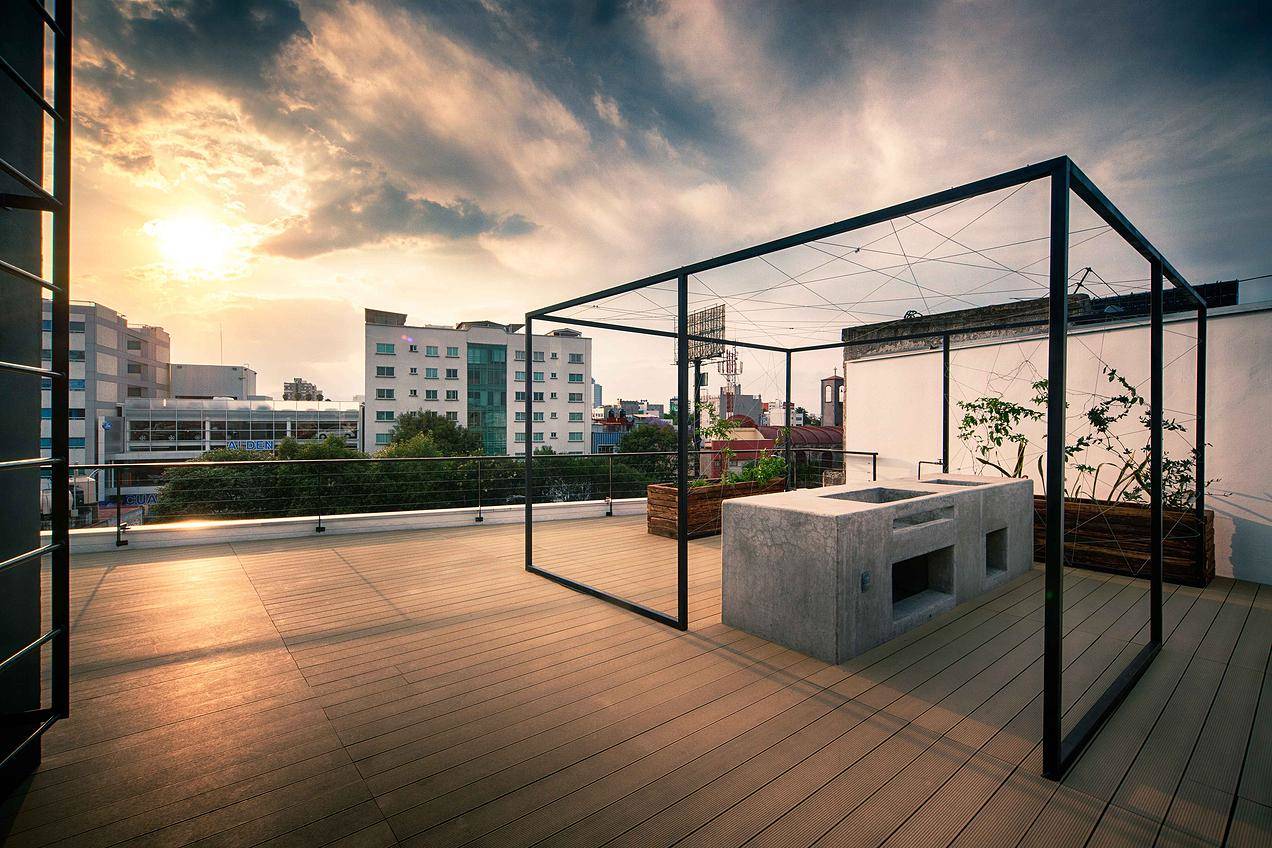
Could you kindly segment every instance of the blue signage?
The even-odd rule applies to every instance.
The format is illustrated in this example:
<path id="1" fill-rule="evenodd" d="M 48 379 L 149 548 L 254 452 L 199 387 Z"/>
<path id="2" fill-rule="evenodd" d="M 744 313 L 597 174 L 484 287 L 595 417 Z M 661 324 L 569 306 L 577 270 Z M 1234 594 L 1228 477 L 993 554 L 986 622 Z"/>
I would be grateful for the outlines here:
<path id="1" fill-rule="evenodd" d="M 126 493 L 121 495 L 122 505 L 126 507 L 145 506 L 156 504 L 158 496 L 157 493 Z M 116 499 L 113 494 L 99 501 L 99 505 L 106 506 L 115 505 Z"/>
<path id="2" fill-rule="evenodd" d="M 238 449 L 249 451 L 271 451 L 275 449 L 276 443 L 274 439 L 259 439 L 257 440 L 230 440 L 226 442 L 226 447 L 231 450 Z"/>

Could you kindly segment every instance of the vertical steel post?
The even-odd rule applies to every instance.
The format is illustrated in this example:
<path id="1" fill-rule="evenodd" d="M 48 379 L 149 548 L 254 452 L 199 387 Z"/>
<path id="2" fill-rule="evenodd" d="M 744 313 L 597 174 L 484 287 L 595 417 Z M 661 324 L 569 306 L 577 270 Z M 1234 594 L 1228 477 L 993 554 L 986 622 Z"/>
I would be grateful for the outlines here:
<path id="1" fill-rule="evenodd" d="M 122 513 L 123 505 L 121 489 L 121 473 L 119 468 L 112 469 L 114 480 L 116 515 L 116 533 L 115 546 L 120 547 L 129 544 L 123 537 Z"/>
<path id="2" fill-rule="evenodd" d="M 1070 162 L 1065 158 L 1053 172 L 1050 181 L 1049 339 L 1047 418 L 1046 543 L 1044 614 L 1043 746 L 1044 774 L 1059 779 L 1062 765 L 1062 634 L 1064 535 L 1064 482 L 1068 305 L 1067 301 Z"/>
<path id="3" fill-rule="evenodd" d="M 1195 433 L 1195 511 L 1198 530 L 1197 552 L 1197 565 L 1200 572 L 1204 574 L 1209 553 L 1206 546 L 1205 527 L 1205 500 L 1206 478 L 1205 464 L 1206 452 L 1206 386 L 1208 307 L 1203 303 L 1198 308 L 1195 406 L 1196 410 Z"/>
<path id="4" fill-rule="evenodd" d="M 1149 486 L 1150 508 L 1150 643 L 1159 645 L 1162 640 L 1162 622 L 1163 490 L 1163 434 L 1162 430 L 1163 408 L 1163 363 L 1164 359 L 1163 322 L 1163 290 L 1162 267 L 1161 262 L 1153 259 L 1150 263 L 1150 368 L 1151 380 L 1149 414 L 1150 442 L 1150 481 Z"/>
<path id="5" fill-rule="evenodd" d="M 484 520 L 482 512 L 482 491 L 481 460 L 479 456 L 475 461 L 476 465 L 476 488 L 477 486 L 476 496 L 477 514 L 475 518 L 475 523 L 482 523 Z"/>
<path id="6" fill-rule="evenodd" d="M 613 455 L 612 453 L 607 456 L 607 507 L 606 516 L 609 517 L 613 515 Z"/>
<path id="7" fill-rule="evenodd" d="M 701 359 L 694 359 L 693 393 L 693 419 L 692 424 L 694 436 L 693 444 L 694 460 L 694 473 L 695 477 L 701 476 L 701 456 L 702 446 L 701 437 L 698 431 L 701 422 L 700 403 L 701 381 Z"/>
<path id="8" fill-rule="evenodd" d="M 533 355 L 532 317 L 527 313 L 525 324 L 525 368 L 524 429 L 525 451 L 524 455 L 525 481 L 525 498 L 524 537 L 525 541 L 524 566 L 528 570 L 533 564 L 533 486 L 532 472 L 533 432 L 532 422 L 533 414 L 533 373 L 532 369 Z"/>
<path id="9" fill-rule="evenodd" d="M 72 287 L 69 266 L 71 213 L 72 51 L 73 16 L 70 2 L 58 2 L 54 14 L 60 33 L 54 33 L 54 109 L 60 117 L 54 120 L 53 193 L 60 205 L 52 215 L 52 283 L 62 290 L 53 297 L 51 307 L 53 352 L 51 369 L 58 373 L 52 380 L 51 405 L 52 456 L 61 459 L 51 467 L 51 484 L 54 496 L 50 539 L 59 546 L 52 552 L 50 582 L 51 625 L 60 632 L 51 645 L 51 701 L 54 710 L 64 717 L 69 716 L 70 706 L 69 668 L 70 664 L 70 591 L 69 492 L 69 323 Z"/>
<path id="10" fill-rule="evenodd" d="M 677 589 L 677 627 L 681 630 L 688 630 L 688 601 L 687 597 L 688 569 L 689 474 L 688 470 L 690 436 L 689 431 L 689 402 L 688 281 L 687 275 L 681 274 L 678 278 L 677 335 L 678 402 L 677 407 L 678 460 L 677 475 Z"/>
<path id="11" fill-rule="evenodd" d="M 788 350 L 785 355 L 785 399 L 786 405 L 784 426 L 785 430 L 784 434 L 787 474 L 787 490 L 794 488 L 794 461 L 792 447 L 792 429 L 793 414 L 792 391 L 792 353 Z"/>
<path id="12" fill-rule="evenodd" d="M 950 441 L 949 398 L 950 378 L 950 333 L 945 333 L 942 337 L 942 467 L 943 473 L 949 473 Z"/>

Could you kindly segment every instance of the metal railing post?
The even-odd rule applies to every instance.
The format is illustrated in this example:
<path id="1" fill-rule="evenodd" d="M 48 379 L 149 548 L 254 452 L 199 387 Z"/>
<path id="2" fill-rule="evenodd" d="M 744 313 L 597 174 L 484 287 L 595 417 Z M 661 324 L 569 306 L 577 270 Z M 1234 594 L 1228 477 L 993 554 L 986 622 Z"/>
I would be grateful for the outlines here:
<path id="1" fill-rule="evenodd" d="M 609 517 L 613 515 L 613 454 L 608 455 L 607 470 L 608 481 L 607 498 L 607 507 L 606 516 Z"/>
<path id="2" fill-rule="evenodd" d="M 482 523 L 484 519 L 482 512 L 482 495 L 481 458 L 476 458 L 476 482 L 477 490 L 476 494 L 477 510 L 477 514 L 474 519 L 476 523 Z"/>
<path id="3" fill-rule="evenodd" d="M 113 472 L 114 480 L 116 515 L 116 536 L 115 543 L 116 547 L 126 546 L 129 542 L 123 538 L 124 528 L 122 521 L 123 504 L 121 490 L 121 472 L 117 469 Z"/>

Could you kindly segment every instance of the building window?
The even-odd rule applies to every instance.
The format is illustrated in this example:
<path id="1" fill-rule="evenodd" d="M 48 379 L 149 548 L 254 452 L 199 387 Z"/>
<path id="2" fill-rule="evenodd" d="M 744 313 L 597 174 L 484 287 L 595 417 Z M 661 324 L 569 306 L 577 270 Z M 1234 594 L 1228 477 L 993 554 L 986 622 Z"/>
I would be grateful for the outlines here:
<path id="1" fill-rule="evenodd" d="M 525 422 L 525 411 L 516 411 L 515 413 L 514 420 L 517 422 Z"/>
<path id="2" fill-rule="evenodd" d="M 385 421 L 395 421 L 395 413 L 391 410 L 376 410 L 376 421 L 384 422 Z"/>
<path id="3" fill-rule="evenodd" d="M 558 393 L 556 392 L 551 392 L 550 395 L 550 399 L 555 400 L 559 399 L 558 398 Z"/>
<path id="4" fill-rule="evenodd" d="M 410 344 L 408 350 L 413 353 L 418 352 L 418 346 L 415 344 Z"/>
<path id="5" fill-rule="evenodd" d="M 535 432 L 533 435 L 533 442 L 544 442 L 544 433 L 540 432 Z"/>
<path id="6" fill-rule="evenodd" d="M 446 414 L 447 419 L 451 421 L 458 421 L 458 412 L 454 411 L 447 411 Z"/>
<path id="7" fill-rule="evenodd" d="M 376 398 L 383 400 L 391 400 L 395 398 L 395 390 L 391 388 L 376 388 Z"/>
<path id="8" fill-rule="evenodd" d="M 571 372 L 568 377 L 568 381 L 571 383 L 582 383 L 584 380 L 584 375 L 581 373 L 577 373 Z"/>
<path id="9" fill-rule="evenodd" d="M 375 443 L 378 445 L 385 445 L 390 444 L 391 433 L 377 433 L 375 436 Z"/>
<path id="10" fill-rule="evenodd" d="M 557 420 L 558 418 L 558 414 L 556 411 L 552 411 L 550 415 L 551 420 Z"/>
<path id="11" fill-rule="evenodd" d="M 533 397 L 532 395 L 533 402 L 543 402 L 544 398 L 543 392 L 533 392 Z"/>
<path id="12" fill-rule="evenodd" d="M 533 372 L 533 382 L 544 382 L 544 372 L 538 371 Z"/>
<path id="13" fill-rule="evenodd" d="M 85 409 L 81 408 L 72 408 L 68 410 L 68 418 L 71 420 L 85 420 Z"/>
<path id="14" fill-rule="evenodd" d="M 544 422 L 544 412 L 540 411 L 533 411 L 533 422 Z"/>
<path id="15" fill-rule="evenodd" d="M 68 437 L 68 447 L 73 448 L 85 448 L 85 437 Z"/>
<path id="16" fill-rule="evenodd" d="M 418 368 L 413 366 L 409 368 L 409 374 L 412 376 L 418 376 Z"/>
<path id="17" fill-rule="evenodd" d="M 553 440 L 557 440 L 558 436 L 557 432 L 553 431 L 550 434 L 550 439 Z"/>
<path id="18" fill-rule="evenodd" d="M 411 398 L 418 397 L 418 390 L 414 388 L 410 388 L 408 394 Z"/>
<path id="19" fill-rule="evenodd" d="M 395 368 L 391 366 L 376 366 L 376 378 L 391 378 L 395 377 Z"/>
<path id="20" fill-rule="evenodd" d="M 69 361 L 74 362 L 85 362 L 85 352 L 81 350 L 69 350 Z"/>
<path id="21" fill-rule="evenodd" d="M 518 382 L 524 382 L 526 378 L 526 371 L 515 371 L 515 380 Z"/>
<path id="22" fill-rule="evenodd" d="M 571 392 L 568 399 L 570 403 L 583 403 L 583 394 Z"/>
<path id="23" fill-rule="evenodd" d="M 580 412 L 569 412 L 569 422 L 582 422 L 584 413 Z"/>
<path id="24" fill-rule="evenodd" d="M 533 361 L 538 362 L 544 362 L 545 358 L 545 355 L 543 351 L 533 351 Z"/>
<path id="25" fill-rule="evenodd" d="M 524 431 L 517 431 L 514 436 L 514 441 L 520 443 L 524 443 L 526 440 L 526 435 Z"/>
<path id="26" fill-rule="evenodd" d="M 127 386 L 126 396 L 132 398 L 143 398 L 147 397 L 145 387 L 135 386 Z"/>
<path id="27" fill-rule="evenodd" d="M 140 339 L 128 338 L 126 344 L 126 349 L 129 351 L 140 352 L 142 349 L 142 343 Z"/>
<path id="28" fill-rule="evenodd" d="M 40 440 L 40 449 L 52 449 L 52 441 L 51 437 L 41 437 Z"/>
<path id="29" fill-rule="evenodd" d="M 448 368 L 446 371 L 446 380 L 459 380 L 459 374 L 458 369 Z"/>
<path id="30" fill-rule="evenodd" d="M 553 360 L 558 360 L 559 356 L 558 352 L 553 351 L 549 357 Z"/>
<path id="31" fill-rule="evenodd" d="M 376 343 L 376 355 L 395 355 L 395 343 Z"/>
<path id="32" fill-rule="evenodd" d="M 514 398 L 516 402 L 524 402 L 526 398 L 526 395 L 524 391 L 516 391 L 514 394 Z"/>
<path id="33" fill-rule="evenodd" d="M 550 372 L 550 380 L 554 380 L 558 379 L 558 375 L 557 372 Z"/>
<path id="34" fill-rule="evenodd" d="M 582 442 L 584 435 L 582 431 L 571 431 L 568 435 L 568 441 L 573 442 Z"/>
<path id="35" fill-rule="evenodd" d="M 446 401 L 454 402 L 459 400 L 458 390 L 446 390 L 446 394 L 445 397 Z"/>
<path id="36" fill-rule="evenodd" d="M 438 379 L 439 375 L 439 370 L 435 367 L 425 367 L 425 375 L 426 379 Z"/>
<path id="37" fill-rule="evenodd" d="M 42 420 L 51 420 L 52 416 L 52 412 L 51 408 L 41 408 L 40 412 L 40 416 Z"/>
<path id="38" fill-rule="evenodd" d="M 460 349 L 456 346 L 448 346 L 446 350 L 446 356 L 449 358 L 459 358 L 460 354 Z"/>
<path id="39" fill-rule="evenodd" d="M 525 350 L 515 350 L 514 353 L 514 361 L 524 362 L 526 358 Z"/>
<path id="40" fill-rule="evenodd" d="M 581 364 L 584 362 L 583 355 L 579 353 L 570 353 L 568 360 L 570 364 Z"/>
<path id="41" fill-rule="evenodd" d="M 425 355 L 429 357 L 435 357 L 439 356 L 439 350 L 438 346 L 432 345 L 428 345 L 425 349 Z"/>

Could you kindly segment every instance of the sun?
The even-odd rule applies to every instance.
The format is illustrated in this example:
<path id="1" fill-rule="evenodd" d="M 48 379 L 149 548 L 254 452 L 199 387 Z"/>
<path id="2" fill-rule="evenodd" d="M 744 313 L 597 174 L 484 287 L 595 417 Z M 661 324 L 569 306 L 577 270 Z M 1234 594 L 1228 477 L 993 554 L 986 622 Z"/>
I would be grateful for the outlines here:
<path id="1" fill-rule="evenodd" d="M 246 245 L 240 233 L 232 226 L 201 215 L 190 213 L 150 221 L 143 225 L 142 232 L 153 239 L 166 271 L 173 276 L 189 279 L 222 279 L 239 274 L 246 260 Z"/>

